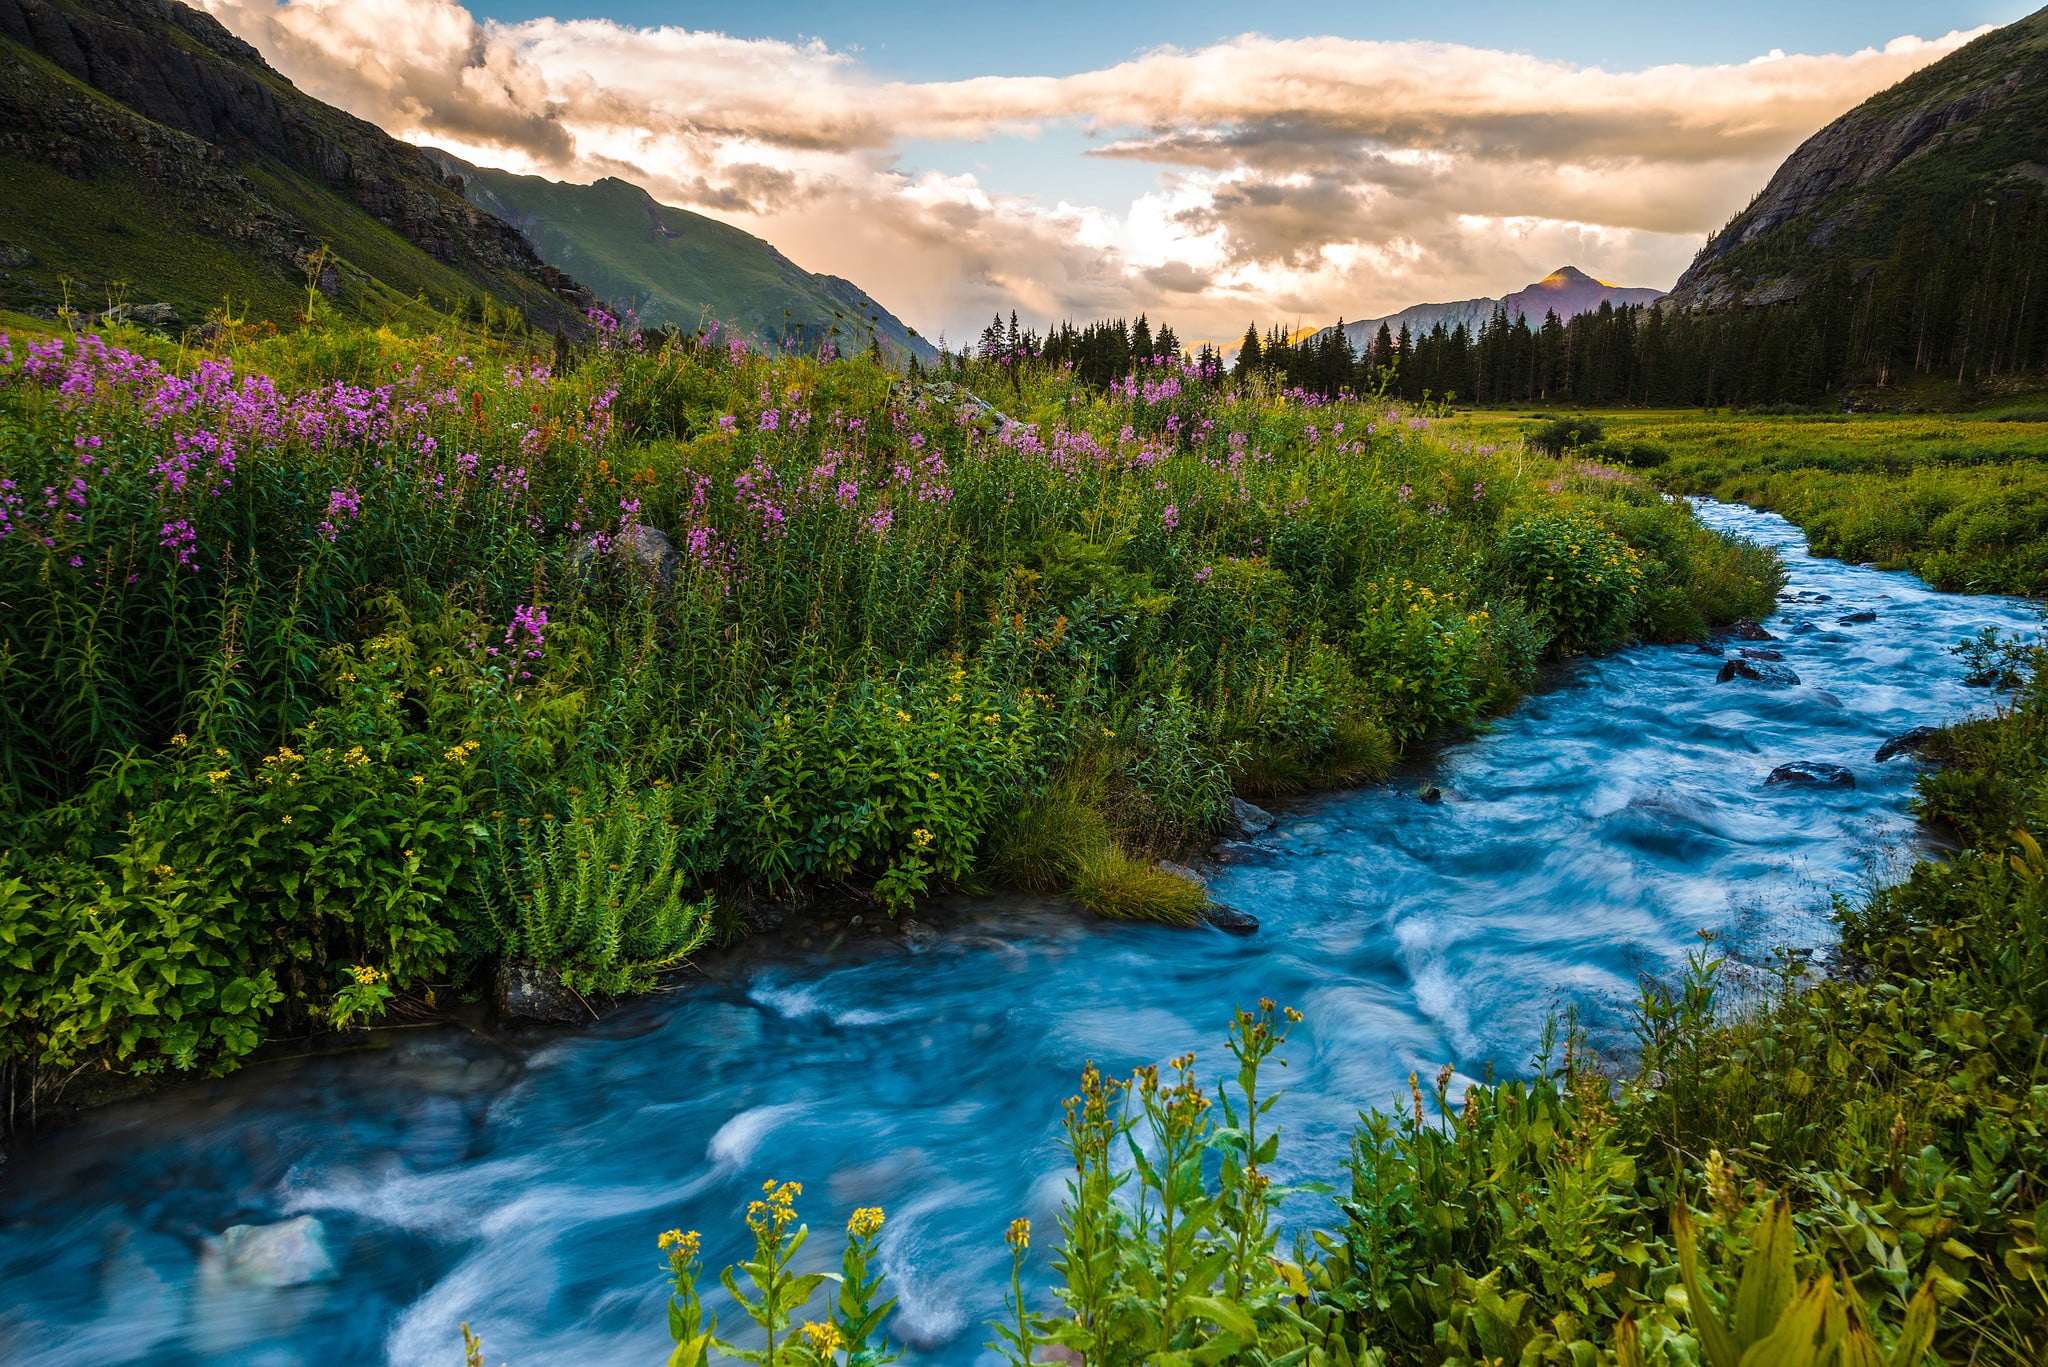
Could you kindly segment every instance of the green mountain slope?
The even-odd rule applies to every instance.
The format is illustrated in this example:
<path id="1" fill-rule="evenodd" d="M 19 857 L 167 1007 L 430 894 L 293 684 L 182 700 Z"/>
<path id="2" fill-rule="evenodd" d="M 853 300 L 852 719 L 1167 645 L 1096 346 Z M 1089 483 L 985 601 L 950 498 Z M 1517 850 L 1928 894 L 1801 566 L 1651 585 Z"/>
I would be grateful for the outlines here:
<path id="1" fill-rule="evenodd" d="M 442 171 L 461 182 L 470 201 L 518 227 L 544 260 L 588 284 L 601 298 L 632 308 L 643 322 L 693 329 L 713 318 L 763 343 L 834 344 L 843 351 L 867 349 L 872 337 L 888 352 L 935 359 L 936 349 L 863 291 L 845 279 L 804 271 L 764 240 L 703 215 L 657 203 L 644 189 L 613 177 L 581 186 L 479 167 L 439 152 L 433 154 Z"/>
<path id="2" fill-rule="evenodd" d="M 1709 242 L 1676 285 L 1669 300 L 1681 308 L 1716 310 L 1814 297 L 1832 272 L 1856 280 L 1889 266 L 1896 288 L 1906 275 L 1926 279 L 1958 259 L 1991 251 L 2008 254 L 2024 276 L 2026 262 L 2048 262 L 2048 17 L 2044 9 L 1979 39 L 1858 106 L 1811 138 L 1787 160 L 1756 199 Z"/>
<path id="3" fill-rule="evenodd" d="M 579 329 L 589 295 L 535 254 L 515 229 L 465 201 L 422 152 L 299 91 L 211 17 L 171 0 L 0 0 L 0 307 L 46 312 L 64 302 L 86 311 L 117 301 L 170 303 L 188 322 L 225 303 L 255 318 L 282 321 L 303 306 L 309 279 L 346 315 L 379 321 L 448 306 L 470 296 L 489 296 L 541 326 Z"/>

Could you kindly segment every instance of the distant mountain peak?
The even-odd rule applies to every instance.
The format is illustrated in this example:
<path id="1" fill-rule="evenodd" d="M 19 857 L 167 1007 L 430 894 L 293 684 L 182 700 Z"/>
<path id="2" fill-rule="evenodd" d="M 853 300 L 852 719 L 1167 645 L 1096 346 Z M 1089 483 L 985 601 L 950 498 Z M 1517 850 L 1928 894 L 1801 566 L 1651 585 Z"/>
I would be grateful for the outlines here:
<path id="1" fill-rule="evenodd" d="M 1617 286 L 1571 265 L 1564 265 L 1532 284 L 1504 296 L 1415 305 L 1391 315 L 1345 324 L 1344 333 L 1358 349 L 1370 344 L 1383 324 L 1394 334 L 1405 327 L 1413 334 L 1425 334 L 1439 324 L 1452 331 L 1461 325 L 1476 334 L 1499 311 L 1512 320 L 1518 316 L 1527 317 L 1534 326 L 1553 313 L 1562 320 L 1598 310 L 1603 304 L 1622 306 L 1650 304 L 1664 296 L 1658 289 Z"/>

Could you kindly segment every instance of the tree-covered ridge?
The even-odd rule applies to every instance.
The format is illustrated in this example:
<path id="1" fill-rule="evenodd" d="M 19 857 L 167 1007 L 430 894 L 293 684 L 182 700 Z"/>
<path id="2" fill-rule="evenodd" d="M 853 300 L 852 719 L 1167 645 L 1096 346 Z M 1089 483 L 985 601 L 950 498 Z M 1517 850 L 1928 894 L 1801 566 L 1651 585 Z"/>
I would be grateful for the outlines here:
<path id="1" fill-rule="evenodd" d="M 1982 230 L 1979 221 L 2039 200 L 2048 168 L 2048 8 L 1982 37 L 1853 109 L 1798 148 L 1755 200 L 1710 241 L 1673 290 L 1672 300 L 1682 308 L 1718 309 L 1810 298 L 1836 272 L 1858 281 L 1868 270 L 1896 261 L 1898 226 L 1913 214 L 1926 219 L 1919 230 L 1948 243 Z M 2032 256 L 2042 260 L 2040 227 L 2034 219 Z"/>

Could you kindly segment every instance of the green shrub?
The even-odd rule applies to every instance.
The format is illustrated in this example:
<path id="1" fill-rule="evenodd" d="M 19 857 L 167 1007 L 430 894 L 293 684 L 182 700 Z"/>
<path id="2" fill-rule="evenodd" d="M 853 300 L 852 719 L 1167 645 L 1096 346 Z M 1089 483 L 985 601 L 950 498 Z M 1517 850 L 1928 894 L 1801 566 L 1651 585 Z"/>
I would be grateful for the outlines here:
<path id="1" fill-rule="evenodd" d="M 1532 609 L 1551 625 L 1556 640 L 1575 648 L 1596 649 L 1615 644 L 1629 633 L 1641 574 L 1640 554 L 1591 516 L 1580 512 L 1540 511 L 1526 515 L 1508 528 L 1501 539 L 1501 550 L 1511 575 Z"/>
<path id="2" fill-rule="evenodd" d="M 1570 450 L 1589 447 L 1601 441 L 1604 435 L 1604 425 L 1598 420 L 1586 417 L 1550 418 L 1527 433 L 1526 440 L 1531 448 L 1552 455 L 1560 455 Z"/>

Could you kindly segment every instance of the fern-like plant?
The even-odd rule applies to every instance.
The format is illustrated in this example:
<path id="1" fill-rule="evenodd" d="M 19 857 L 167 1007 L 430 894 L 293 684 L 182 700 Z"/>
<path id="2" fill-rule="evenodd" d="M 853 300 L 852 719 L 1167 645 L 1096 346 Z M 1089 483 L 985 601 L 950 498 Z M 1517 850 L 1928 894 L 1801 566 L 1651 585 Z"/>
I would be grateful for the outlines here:
<path id="1" fill-rule="evenodd" d="M 595 791 L 572 790 L 566 813 L 530 824 L 522 852 L 504 872 L 510 912 L 498 917 L 507 955 L 559 973 L 564 984 L 579 992 L 618 995 L 647 988 L 658 973 L 677 964 L 709 938 L 713 900 L 709 893 L 694 902 L 688 895 L 696 847 L 708 829 L 709 814 L 665 784 L 639 789 L 625 771 L 612 771 Z"/>

